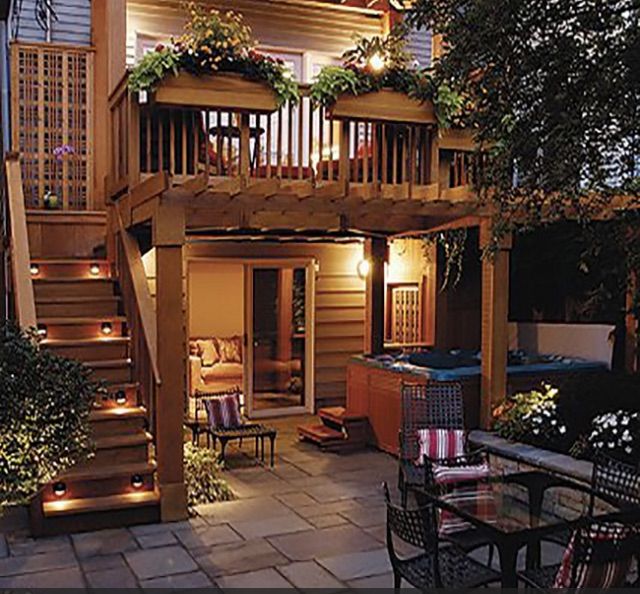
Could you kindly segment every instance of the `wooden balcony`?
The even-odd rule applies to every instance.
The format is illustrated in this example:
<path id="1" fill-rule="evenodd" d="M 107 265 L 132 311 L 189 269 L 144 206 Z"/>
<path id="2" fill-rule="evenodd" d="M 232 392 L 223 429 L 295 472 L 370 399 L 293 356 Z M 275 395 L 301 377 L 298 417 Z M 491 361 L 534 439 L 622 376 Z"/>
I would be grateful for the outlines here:
<path id="1" fill-rule="evenodd" d="M 421 106 L 403 96 L 404 101 L 393 101 L 392 92 L 381 92 L 379 97 L 354 98 L 332 111 L 312 104 L 307 87 L 302 87 L 300 103 L 277 108 L 268 89 L 261 84 L 222 74 L 205 80 L 182 74 L 178 79 L 169 79 L 157 92 L 141 100 L 127 89 L 126 76 L 110 98 L 111 118 L 111 163 L 109 181 L 109 195 L 114 199 L 158 174 L 167 173 L 169 187 L 181 187 L 207 195 L 212 204 L 216 197 L 228 201 L 238 196 L 258 207 L 276 204 L 281 211 L 294 204 L 302 212 L 299 202 L 308 199 L 307 212 L 318 212 L 318 205 L 341 203 L 360 209 L 364 203 L 377 204 L 383 216 L 440 216 L 453 202 L 462 206 L 466 215 L 478 205 L 471 184 L 473 147 L 468 134 L 456 131 L 438 131 L 432 105 Z"/>

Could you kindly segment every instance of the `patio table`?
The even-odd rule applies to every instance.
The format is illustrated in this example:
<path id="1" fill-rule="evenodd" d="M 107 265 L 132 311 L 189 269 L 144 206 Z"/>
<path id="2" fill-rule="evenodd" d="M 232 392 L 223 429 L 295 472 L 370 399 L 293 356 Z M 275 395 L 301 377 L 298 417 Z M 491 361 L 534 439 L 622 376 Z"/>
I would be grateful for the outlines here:
<path id="1" fill-rule="evenodd" d="M 517 556 L 520 549 L 526 546 L 526 565 L 529 570 L 540 565 L 540 542 L 547 536 L 555 532 L 573 529 L 588 520 L 588 497 L 584 497 L 584 510 L 577 504 L 569 517 L 560 518 L 554 514 L 554 504 L 551 498 L 544 496 L 549 489 L 560 490 L 560 494 L 591 494 L 588 486 L 541 471 L 528 471 L 499 476 L 492 476 L 477 484 L 458 487 L 454 493 L 443 494 L 432 491 L 424 487 L 412 488 L 419 504 L 433 503 L 443 512 L 453 514 L 478 530 L 479 534 L 495 545 L 499 553 L 503 587 L 517 587 Z M 591 519 L 617 514 L 618 510 L 596 496 L 596 509 L 604 510 L 600 516 L 594 514 Z"/>

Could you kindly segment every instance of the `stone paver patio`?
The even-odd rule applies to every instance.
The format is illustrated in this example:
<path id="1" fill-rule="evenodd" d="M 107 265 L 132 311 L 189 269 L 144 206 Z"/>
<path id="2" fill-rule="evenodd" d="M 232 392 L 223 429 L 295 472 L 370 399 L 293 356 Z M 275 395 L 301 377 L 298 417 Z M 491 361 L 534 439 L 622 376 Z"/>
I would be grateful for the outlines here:
<path id="1" fill-rule="evenodd" d="M 273 421 L 279 430 L 276 465 L 273 470 L 256 465 L 250 456 L 252 444 L 247 444 L 246 455 L 234 448 L 229 449 L 227 479 L 236 495 L 235 501 L 200 506 L 198 517 L 178 523 L 149 525 L 40 539 L 29 538 L 25 513 L 12 513 L 0 519 L 0 588 L 167 588 L 175 590 L 212 587 L 231 588 L 269 587 L 307 589 L 382 588 L 393 587 L 385 541 L 385 510 L 380 484 L 385 481 L 395 488 L 398 462 L 390 456 L 371 450 L 341 456 L 322 452 L 310 445 L 298 443 L 295 433 L 296 421 Z"/>

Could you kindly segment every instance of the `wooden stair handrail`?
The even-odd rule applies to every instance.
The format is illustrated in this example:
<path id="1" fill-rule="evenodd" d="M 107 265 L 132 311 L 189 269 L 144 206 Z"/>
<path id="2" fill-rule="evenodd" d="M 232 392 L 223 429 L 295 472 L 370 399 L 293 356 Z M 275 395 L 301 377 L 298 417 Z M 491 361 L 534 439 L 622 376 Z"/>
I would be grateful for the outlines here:
<path id="1" fill-rule="evenodd" d="M 141 254 L 137 243 L 125 228 L 120 213 L 116 210 L 115 217 L 117 221 L 119 234 L 126 262 L 127 269 L 131 279 L 134 296 L 143 332 L 156 385 L 161 385 L 157 356 L 157 330 L 154 303 L 150 292 Z"/>
<path id="2" fill-rule="evenodd" d="M 34 291 L 30 268 L 30 254 L 20 160 L 18 153 L 9 153 L 6 158 L 6 169 L 8 200 L 8 206 L 10 217 L 10 254 L 17 321 L 22 329 L 36 328 L 36 313 Z"/>

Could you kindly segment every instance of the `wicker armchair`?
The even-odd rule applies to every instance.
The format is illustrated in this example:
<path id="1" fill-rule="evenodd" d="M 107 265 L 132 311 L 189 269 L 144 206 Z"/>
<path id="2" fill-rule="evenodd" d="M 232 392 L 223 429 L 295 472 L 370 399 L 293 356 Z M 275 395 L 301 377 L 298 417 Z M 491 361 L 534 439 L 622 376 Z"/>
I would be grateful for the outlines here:
<path id="1" fill-rule="evenodd" d="M 626 579 L 633 557 L 640 548 L 640 524 L 627 522 L 623 523 L 602 520 L 589 522 L 575 530 L 564 556 L 563 563 L 531 569 L 519 573 L 518 577 L 528 586 L 538 589 L 545 590 L 555 587 L 574 589 L 592 588 L 596 590 L 625 586 L 629 586 Z"/>
<path id="2" fill-rule="evenodd" d="M 407 509 L 391 503 L 388 487 L 383 485 L 387 507 L 387 547 L 394 576 L 394 589 L 399 590 L 403 578 L 414 587 L 419 589 L 434 588 L 472 588 L 481 586 L 500 580 L 500 574 L 472 559 L 460 549 L 450 545 L 442 547 L 439 544 L 435 506 L 431 504 L 415 509 Z M 421 550 L 418 554 L 408 557 L 400 557 L 396 552 L 395 538 Z"/>

